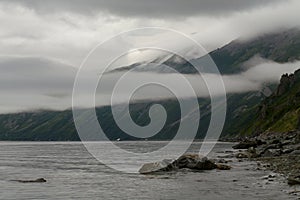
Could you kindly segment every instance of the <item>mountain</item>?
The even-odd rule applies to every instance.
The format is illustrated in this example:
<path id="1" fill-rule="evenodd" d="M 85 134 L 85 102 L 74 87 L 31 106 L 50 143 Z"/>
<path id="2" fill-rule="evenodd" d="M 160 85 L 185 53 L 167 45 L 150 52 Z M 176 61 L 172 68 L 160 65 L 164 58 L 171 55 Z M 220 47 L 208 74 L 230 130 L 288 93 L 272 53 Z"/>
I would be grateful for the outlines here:
<path id="1" fill-rule="evenodd" d="M 235 40 L 226 45 L 211 52 L 207 55 L 196 59 L 192 59 L 191 62 L 198 63 L 206 62 L 205 61 L 208 55 L 213 59 L 221 74 L 234 74 L 243 71 L 244 67 L 243 64 L 254 56 L 259 55 L 260 57 L 280 63 L 293 62 L 291 61 L 300 60 L 300 29 L 296 29 L 296 28 L 280 32 L 262 35 L 253 39 L 244 40 L 240 39 Z M 199 73 L 189 62 L 176 55 L 167 55 L 167 56 L 156 59 L 150 62 L 167 65 L 180 73 L 187 74 Z M 134 70 L 138 72 L 144 72 L 151 71 L 161 73 L 172 73 L 172 71 L 164 70 L 158 66 L 155 68 L 148 67 L 146 61 L 141 63 L 136 63 L 129 66 L 118 68 L 109 73 L 123 71 Z M 201 72 L 206 71 L 201 68 Z"/>
<path id="2" fill-rule="evenodd" d="M 258 55 L 263 58 L 271 60 L 279 63 L 283 63 L 295 61 L 300 59 L 300 29 L 291 29 L 286 31 L 277 33 L 267 34 L 261 36 L 250 40 L 244 41 L 239 39 L 232 42 L 225 46 L 210 53 L 210 55 L 218 67 L 221 73 L 233 73 L 241 71 L 243 68 L 242 64 L 254 56 Z"/>
<path id="3" fill-rule="evenodd" d="M 300 126 L 300 70 L 298 70 L 294 73 L 289 75 L 285 73 L 281 78 L 280 83 L 277 88 L 272 95 L 266 98 L 259 104 L 248 113 L 250 117 L 244 120 L 240 120 L 240 128 L 244 127 L 241 132 L 241 133 L 245 135 L 257 134 L 269 132 L 286 132 L 291 131 L 298 130 Z"/>
<path id="4" fill-rule="evenodd" d="M 260 92 L 249 92 L 227 95 L 227 113 L 225 125 L 222 134 L 232 136 L 242 133 L 247 134 L 269 130 L 272 131 L 279 131 L 289 129 L 294 129 L 296 125 L 298 111 L 294 104 L 297 100 L 298 90 L 298 78 L 295 78 L 294 84 L 283 85 L 284 79 L 294 79 L 285 75 L 279 88 L 292 88 L 291 90 L 281 89 L 277 89 L 277 93 L 266 99 Z M 244 63 L 256 55 L 282 63 L 299 59 L 300 53 L 300 31 L 296 29 L 283 32 L 265 35 L 248 41 L 236 40 L 223 47 L 212 52 L 210 54 L 223 74 L 234 74 L 243 71 Z M 71 110 L 59 111 L 49 111 L 46 110 L 23 113 L 7 114 L 0 115 L 0 140 L 35 140 L 39 141 L 60 140 L 79 140 L 74 124 Z M 131 115 L 134 121 L 141 126 L 150 123 L 148 113 L 151 104 L 160 104 L 164 106 L 168 115 L 167 122 L 161 131 L 150 139 L 160 140 L 171 139 L 178 129 L 180 116 L 181 115 L 178 102 L 174 99 L 163 100 L 134 102 L 130 106 Z M 98 120 L 109 139 L 114 140 L 121 138 L 121 140 L 131 140 L 138 139 L 124 133 L 116 124 L 113 118 L 110 105 L 96 108 Z M 198 98 L 201 116 L 200 126 L 198 131 L 197 138 L 200 139 L 204 137 L 210 120 L 210 99 Z M 172 67 L 182 73 L 190 74 L 195 73 L 195 69 L 182 59 L 172 56 L 165 59 L 157 59 L 162 62 Z M 136 64 L 119 70 L 128 70 L 141 64 Z M 198 58 L 199 63 L 204 58 Z M 293 76 L 298 77 L 298 72 Z M 259 103 L 264 99 L 264 104 Z M 139 70 L 146 70 L 141 67 Z M 272 91 L 276 91 L 274 87 Z"/>

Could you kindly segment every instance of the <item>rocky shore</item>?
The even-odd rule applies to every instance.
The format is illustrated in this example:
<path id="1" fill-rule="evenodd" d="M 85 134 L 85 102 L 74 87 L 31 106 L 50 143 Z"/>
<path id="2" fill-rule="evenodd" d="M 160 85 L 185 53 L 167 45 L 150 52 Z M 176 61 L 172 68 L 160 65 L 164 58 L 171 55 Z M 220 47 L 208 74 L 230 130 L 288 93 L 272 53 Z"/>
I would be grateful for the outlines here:
<path id="1" fill-rule="evenodd" d="M 232 148 L 241 150 L 234 156 L 239 159 L 249 159 L 264 163 L 264 166 L 271 170 L 282 174 L 287 177 L 288 183 L 290 185 L 296 185 L 300 184 L 300 131 L 292 131 L 284 133 L 268 133 L 262 134 L 258 136 L 250 138 L 245 138 Z"/>

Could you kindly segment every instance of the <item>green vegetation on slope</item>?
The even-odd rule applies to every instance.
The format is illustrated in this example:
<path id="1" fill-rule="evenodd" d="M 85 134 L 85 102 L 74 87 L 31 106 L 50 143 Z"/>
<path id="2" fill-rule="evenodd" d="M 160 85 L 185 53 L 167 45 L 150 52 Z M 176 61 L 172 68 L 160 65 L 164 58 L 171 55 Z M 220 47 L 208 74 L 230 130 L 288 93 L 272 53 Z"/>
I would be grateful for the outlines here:
<path id="1" fill-rule="evenodd" d="M 253 118 L 248 121 L 249 127 L 244 128 L 241 134 L 258 134 L 264 132 L 285 132 L 295 130 L 299 128 L 300 108 L 300 70 L 298 70 L 293 74 L 286 74 L 282 76 L 280 83 L 276 91 L 271 96 L 267 98 L 255 109 L 250 112 Z"/>

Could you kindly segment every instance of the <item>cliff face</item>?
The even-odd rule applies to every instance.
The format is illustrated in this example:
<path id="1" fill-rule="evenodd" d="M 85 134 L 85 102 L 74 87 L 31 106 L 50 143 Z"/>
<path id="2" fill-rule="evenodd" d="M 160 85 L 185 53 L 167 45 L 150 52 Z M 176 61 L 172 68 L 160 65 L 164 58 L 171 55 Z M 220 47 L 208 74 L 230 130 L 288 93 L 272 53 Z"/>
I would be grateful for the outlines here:
<path id="1" fill-rule="evenodd" d="M 251 123 L 250 127 L 245 130 L 244 129 L 244 133 L 253 134 L 258 134 L 264 132 L 285 132 L 299 129 L 300 125 L 300 70 L 298 70 L 294 73 L 289 75 L 285 73 L 281 78 L 280 83 L 278 86 L 276 91 L 269 97 L 262 101 L 262 102 L 258 107 L 258 109 L 254 118 Z"/>
<path id="2" fill-rule="evenodd" d="M 299 81 L 300 77 L 300 70 L 296 70 L 294 74 L 289 74 L 291 75 L 286 74 L 282 75 L 279 86 L 278 87 L 275 95 L 278 96 L 280 96 L 286 93 L 287 92 Z"/>

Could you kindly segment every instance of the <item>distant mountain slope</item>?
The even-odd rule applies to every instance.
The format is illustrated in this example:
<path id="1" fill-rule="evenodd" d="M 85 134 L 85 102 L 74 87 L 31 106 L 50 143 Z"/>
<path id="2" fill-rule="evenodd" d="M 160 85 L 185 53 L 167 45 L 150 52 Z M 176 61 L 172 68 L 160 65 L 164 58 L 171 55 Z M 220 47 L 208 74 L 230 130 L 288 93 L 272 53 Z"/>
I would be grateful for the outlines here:
<path id="1" fill-rule="evenodd" d="M 264 98 L 259 92 L 251 92 L 236 94 L 228 94 L 227 99 L 227 116 L 225 126 L 223 131 L 223 135 L 237 135 L 241 133 L 250 134 L 254 132 L 271 131 L 278 131 L 294 129 L 298 126 L 298 100 L 300 84 L 298 80 L 299 72 L 296 72 L 294 78 L 284 76 L 281 85 L 279 90 L 270 97 L 265 100 L 263 104 L 259 107 L 260 103 Z M 300 30 L 293 29 L 279 34 L 268 35 L 246 42 L 235 41 L 211 53 L 222 73 L 235 73 L 240 72 L 243 68 L 243 63 L 259 53 L 262 57 L 280 62 L 292 61 L 299 58 L 300 52 Z M 38 111 L 34 112 L 0 115 L 0 140 L 36 140 L 40 141 L 57 140 L 79 140 L 74 124 L 71 110 L 64 111 Z M 173 99 L 167 100 L 152 100 L 141 102 L 132 103 L 130 107 L 132 118 L 138 124 L 145 125 L 149 122 L 148 111 L 150 106 L 155 103 L 162 104 L 167 111 L 168 115 L 167 123 L 160 133 L 150 139 L 171 139 L 177 131 L 180 117 L 180 109 L 177 101 Z M 116 125 L 113 119 L 110 106 L 105 106 L 96 109 L 97 115 L 104 131 L 111 140 L 115 140 L 119 138 L 123 140 L 131 140 L 136 138 L 130 136 L 121 131 Z M 200 125 L 197 136 L 198 139 L 203 138 L 210 120 L 210 99 L 198 99 L 200 107 L 201 118 Z M 194 73 L 195 71 L 189 64 L 175 57 L 171 57 L 163 62 L 183 73 Z M 285 79 L 294 81 L 283 81 Z M 128 66 L 126 70 L 131 69 Z M 288 82 L 285 86 L 283 83 Z"/>
<path id="2" fill-rule="evenodd" d="M 265 132 L 286 132 L 299 129 L 300 125 L 300 70 L 296 70 L 294 74 L 284 74 L 281 79 L 279 85 L 272 95 L 263 100 L 261 103 L 249 110 L 247 114 L 243 118 L 236 121 L 240 128 L 240 133 L 246 135 L 255 134 L 259 134 Z"/>
<path id="3" fill-rule="evenodd" d="M 210 53 L 210 55 L 222 73 L 230 73 L 239 72 L 242 68 L 241 64 L 248 60 L 254 56 L 259 55 L 264 58 L 277 62 L 282 63 L 294 61 L 300 59 L 300 29 L 292 29 L 287 31 L 277 33 L 269 34 L 264 35 L 257 38 L 246 41 L 236 40 L 221 48 L 214 51 Z"/>
<path id="4" fill-rule="evenodd" d="M 296 60 L 300 60 L 300 29 L 293 29 L 282 32 L 274 33 L 270 34 L 266 34 L 256 38 L 244 41 L 245 40 L 235 40 L 224 46 L 209 53 L 209 54 L 217 66 L 221 74 L 228 74 L 237 73 L 243 71 L 243 64 L 254 56 L 258 55 L 263 58 L 275 61 L 280 63 L 291 62 Z M 176 70 L 181 73 L 188 74 L 198 73 L 197 71 L 189 62 L 178 56 L 173 55 L 173 56 L 168 55 L 166 58 L 156 58 L 153 62 L 166 65 Z M 147 62 L 143 63 L 138 63 L 125 67 L 118 68 L 110 72 L 126 71 L 133 69 L 140 72 L 151 71 L 162 73 L 170 73 L 170 71 L 162 70 L 158 65 L 157 69 L 147 66 Z M 197 63 L 202 63 L 206 56 L 192 60 Z"/>
<path id="5" fill-rule="evenodd" d="M 71 109 L 64 111 L 40 111 L 24 113 L 20 113 L 0 115 L 0 140 L 14 140 L 37 141 L 78 141 L 79 139 L 74 123 Z M 153 101 L 132 103 L 130 106 L 131 118 L 139 125 L 146 125 L 150 122 L 149 119 L 148 112 L 151 105 L 156 104 L 161 104 L 167 110 L 167 120 L 165 125 L 159 133 L 148 139 L 151 140 L 163 140 L 172 139 L 177 132 L 180 123 L 181 115 L 180 108 L 177 100 L 169 100 Z M 233 127 L 235 119 L 239 117 L 250 108 L 254 107 L 263 98 L 250 92 L 250 93 L 231 95 L 228 96 L 227 104 L 227 116 L 223 134 L 227 134 L 239 132 L 238 128 Z M 103 130 L 109 139 L 114 140 L 121 138 L 121 140 L 136 140 L 138 139 L 124 133 L 116 124 L 109 106 L 104 106 L 96 109 L 98 120 Z M 200 139 L 204 138 L 206 132 L 210 121 L 210 99 L 198 99 L 199 102 L 201 118 L 198 131 L 196 138 Z M 193 119 L 190 115 L 189 117 Z"/>

